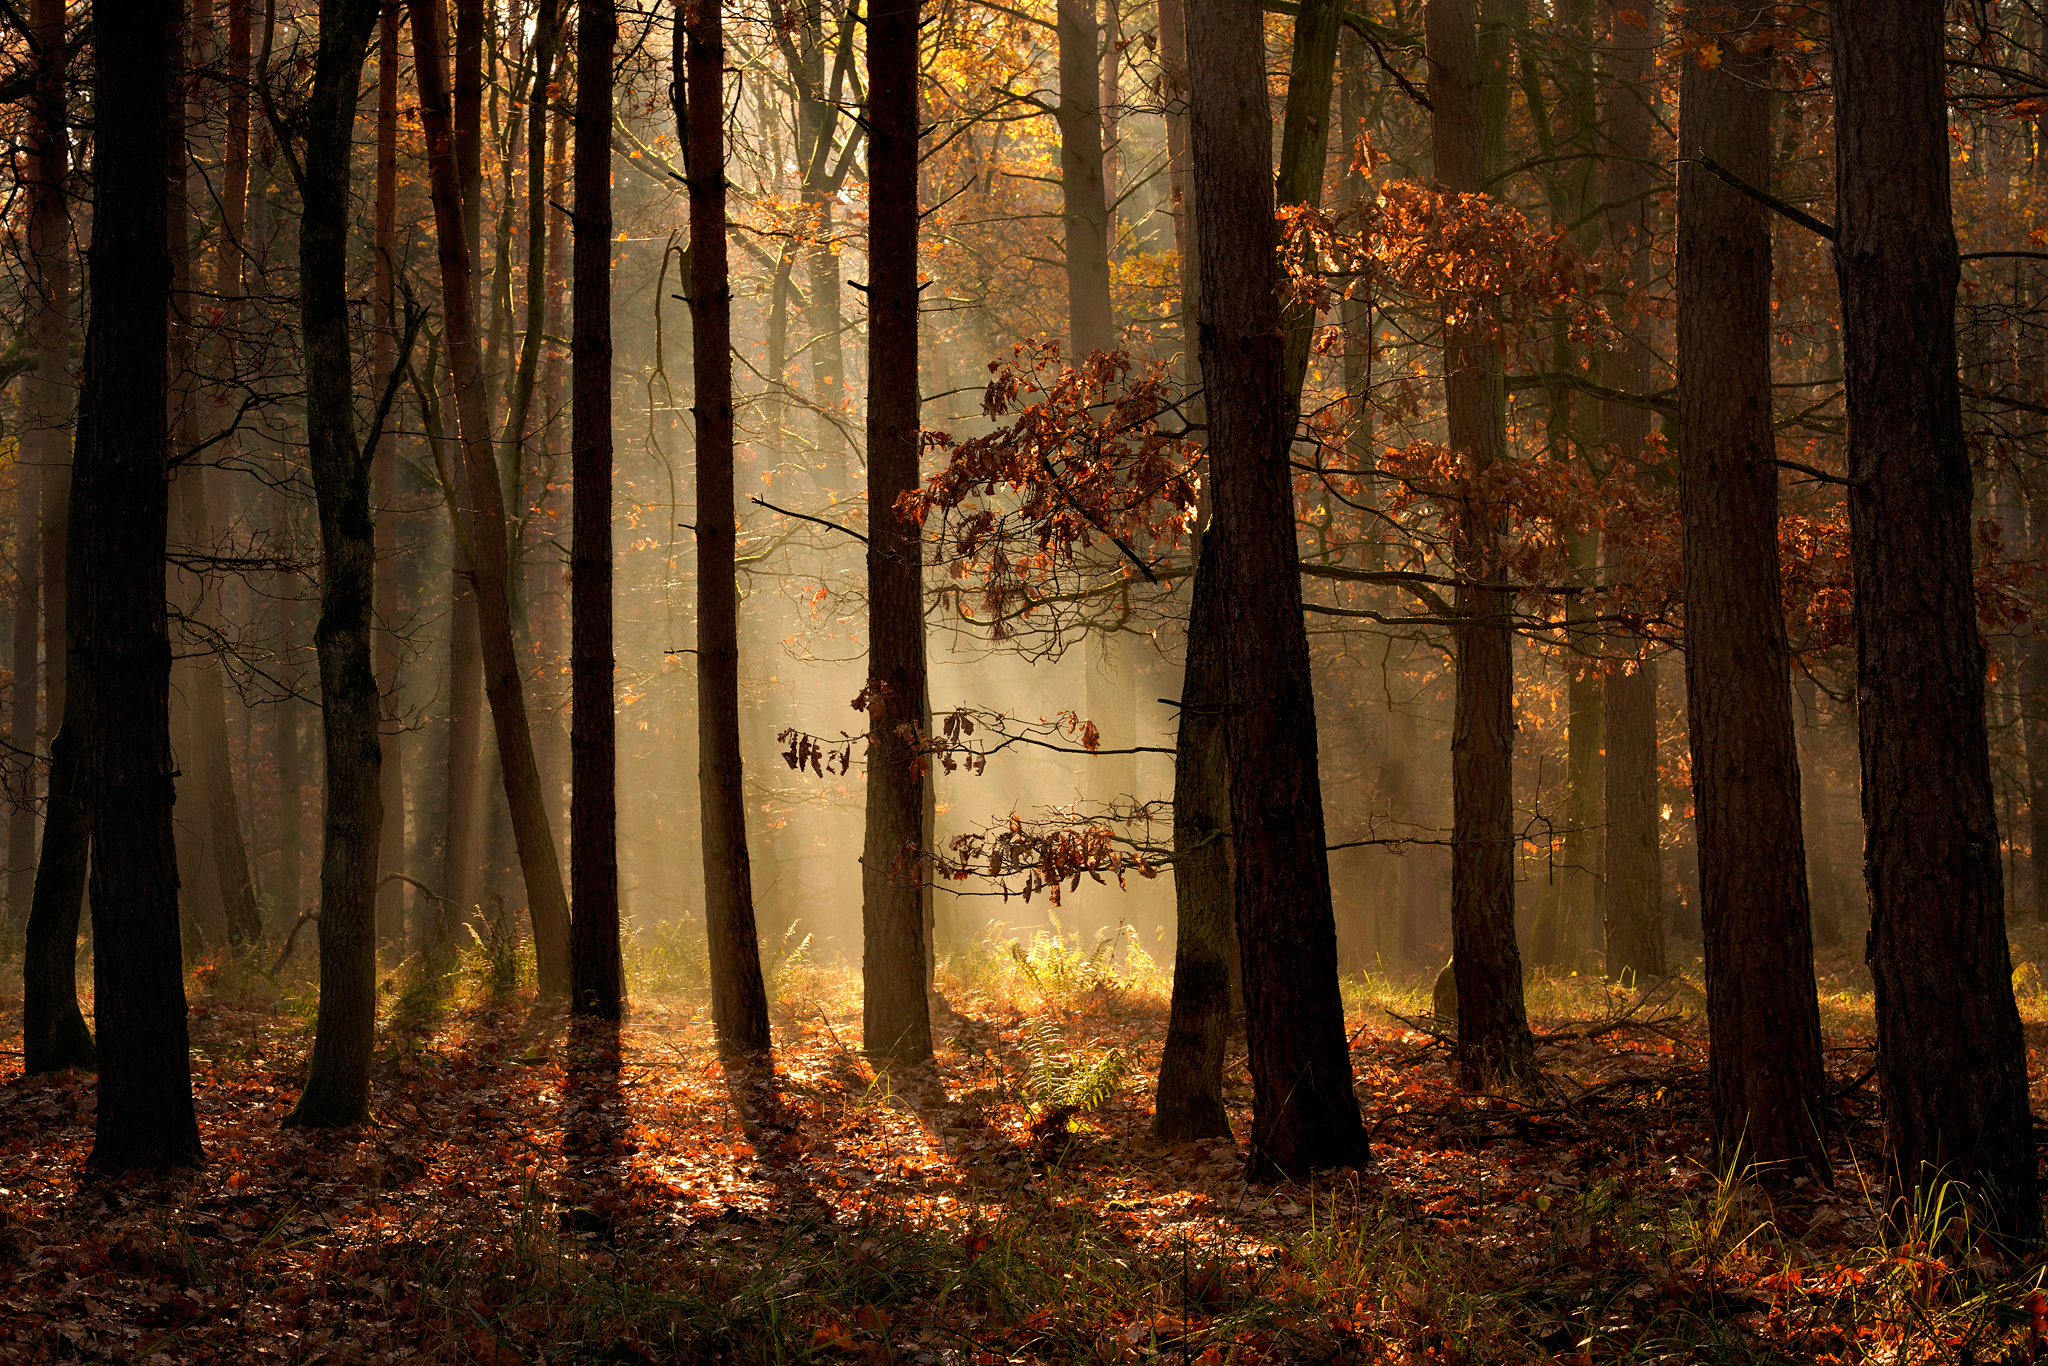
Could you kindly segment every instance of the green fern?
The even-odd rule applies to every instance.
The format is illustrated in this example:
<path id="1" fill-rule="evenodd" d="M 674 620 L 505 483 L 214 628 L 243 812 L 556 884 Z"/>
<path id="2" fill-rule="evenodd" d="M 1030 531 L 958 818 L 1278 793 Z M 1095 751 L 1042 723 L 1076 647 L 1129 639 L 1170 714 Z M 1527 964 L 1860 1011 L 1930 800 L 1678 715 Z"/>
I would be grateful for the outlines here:
<path id="1" fill-rule="evenodd" d="M 1115 1094 L 1134 1071 L 1130 1058 L 1121 1049 L 1113 1048 L 1097 1056 L 1078 1055 L 1069 1047 L 1062 1028 L 1049 1017 L 1039 1015 L 1026 1023 L 1022 1040 L 1027 1067 L 1023 1093 L 1045 1115 L 1060 1113 L 1070 1116 L 1097 1110 Z"/>

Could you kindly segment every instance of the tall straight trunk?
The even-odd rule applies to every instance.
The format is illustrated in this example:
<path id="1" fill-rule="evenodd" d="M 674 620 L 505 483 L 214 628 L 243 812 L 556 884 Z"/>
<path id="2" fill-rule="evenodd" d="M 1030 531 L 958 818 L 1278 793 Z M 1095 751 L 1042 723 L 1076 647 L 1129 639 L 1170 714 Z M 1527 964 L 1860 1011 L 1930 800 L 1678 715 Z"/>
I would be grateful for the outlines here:
<path id="1" fill-rule="evenodd" d="M 918 487 L 921 444 L 918 355 L 918 0 L 874 0 L 868 18 L 870 228 L 867 565 L 870 645 L 866 705 L 870 722 L 863 857 L 864 1048 L 872 1056 L 911 1063 L 932 1057 L 921 888 L 928 874 L 919 845 L 929 764 L 903 734 L 920 727 L 927 692 L 921 529 L 898 514 L 897 499 Z"/>
<path id="2" fill-rule="evenodd" d="M 450 0 L 454 20 L 451 104 L 453 154 L 462 210 L 463 239 L 473 264 L 481 259 L 482 196 L 483 110 L 486 8 L 485 0 Z"/>
<path id="3" fill-rule="evenodd" d="M 2048 623 L 2032 621 L 2022 641 L 2019 682 L 2023 740 L 2027 764 L 2032 914 L 2035 923 L 2048 923 Z M 2028 536 L 2031 556 L 2040 564 L 2048 553 L 2048 496 L 2034 480 L 2027 487 Z"/>
<path id="4" fill-rule="evenodd" d="M 572 1010 L 605 1019 L 620 1019 L 624 1001 L 618 895 L 611 518 L 612 514 L 611 143 L 613 62 L 618 18 L 611 0 L 579 0 L 575 170 L 573 346 L 571 640 L 572 682 L 572 787 L 570 829 L 572 924 Z M 693 229 L 690 249 L 694 261 L 705 246 Z M 701 6 L 716 15 L 717 0 Z M 704 399 L 700 380 L 697 396 L 700 413 Z"/>
<path id="5" fill-rule="evenodd" d="M 361 74 L 380 0 L 322 0 L 320 36 L 300 174 L 300 314 L 306 362 L 308 451 L 321 532 L 322 610 L 316 630 L 325 772 L 320 918 L 320 1004 L 307 1084 L 287 1124 L 340 1127 L 368 1120 L 376 1009 L 376 890 L 382 825 L 380 695 L 372 660 L 376 543 L 371 494 L 371 454 L 359 444 L 354 421 L 347 264 L 352 145 Z"/>
<path id="6" fill-rule="evenodd" d="M 1769 372 L 1771 247 L 1764 209 L 1688 160 L 1681 162 L 1677 278 L 1684 589 L 1687 615 L 1686 672 L 1710 1030 L 1710 1103 L 1721 1162 L 1764 1163 L 1776 1173 L 1824 1172 L 1821 1054 L 1787 649 L 1777 548 L 1778 492 Z M 1769 50 L 1744 52 L 1738 35 L 1717 36 L 1724 57 L 1717 68 L 1685 62 L 1681 88 L 1681 142 L 1684 158 L 1708 157 L 1755 186 L 1769 183 Z"/>
<path id="7" fill-rule="evenodd" d="M 1308 649 L 1302 614 L 1295 512 L 1282 393 L 1283 355 L 1273 261 L 1275 239 L 1270 116 L 1264 76 L 1262 21 L 1256 7 L 1220 0 L 1194 0 L 1187 13 L 1191 141 L 1202 234 L 1202 284 L 1209 315 L 1202 332 L 1211 469 L 1228 683 L 1225 734 L 1236 864 L 1236 909 L 1254 1101 L 1248 1172 L 1256 1178 L 1306 1177 L 1316 1169 L 1353 1165 L 1367 1158 L 1337 982 L 1335 924 L 1329 883 Z"/>
<path id="8" fill-rule="evenodd" d="M 69 171 L 64 0 L 36 0 L 31 15 L 39 46 L 31 130 L 29 253 L 35 288 L 38 364 L 25 389 L 32 422 L 23 439 L 24 454 L 36 469 L 41 510 L 40 581 L 43 596 L 48 714 L 57 725 L 50 747 L 50 774 L 40 858 L 35 863 L 27 912 L 23 972 L 23 1063 L 28 1075 L 96 1064 L 94 1040 L 78 1004 L 76 970 L 79 925 L 87 884 L 91 824 L 86 802 L 84 689 L 66 687 L 73 665 L 77 619 L 65 611 L 65 553 L 68 540 L 71 454 L 67 426 L 71 377 L 69 358 L 72 294 L 68 207 L 65 192 Z M 33 632 L 34 603 L 25 610 Z"/>
<path id="9" fill-rule="evenodd" d="M 1537 1071 L 1522 991 L 1522 964 L 1514 924 L 1512 801 L 1513 679 L 1509 592 L 1484 585 L 1501 580 L 1501 514 L 1469 485 L 1460 517 L 1458 624 L 1453 630 L 1456 680 L 1452 745 L 1453 836 L 1452 863 L 1453 959 L 1458 1008 L 1458 1062 L 1461 1084 L 1474 1089 L 1521 1088 L 1533 1082 Z M 1425 11 L 1436 177 L 1446 191 L 1473 195 L 1485 191 L 1488 144 L 1487 91 L 1472 0 L 1430 0 Z M 1477 328 L 1445 322 L 1447 435 L 1469 478 L 1476 481 L 1504 452 L 1501 356 Z"/>
<path id="10" fill-rule="evenodd" d="M 1230 819 L 1226 769 L 1223 703 L 1227 696 L 1221 600 L 1217 590 L 1216 537 L 1205 536 L 1194 576 L 1176 747 L 1173 827 L 1176 936 L 1170 1016 L 1158 1076 L 1153 1133 L 1171 1143 L 1232 1133 L 1222 1097 L 1223 1062 L 1229 1027 L 1232 948 L 1236 923 L 1227 847 Z"/>
<path id="11" fill-rule="evenodd" d="M 7 928 L 14 932 L 24 927 L 32 902 L 35 858 L 37 776 L 34 758 L 38 745 L 40 670 L 38 663 L 41 611 L 40 575 L 40 477 L 28 449 L 33 435 L 25 430 L 17 448 L 14 525 L 16 564 L 9 709 L 9 737 L 15 751 L 9 763 L 19 774 L 15 795 L 18 799 L 9 819 L 6 903 Z M 25 405 L 26 426 L 32 426 L 41 416 L 32 397 Z"/>
<path id="12" fill-rule="evenodd" d="M 1294 28 L 1276 188 L 1277 202 L 1282 208 L 1294 204 L 1320 205 L 1329 149 L 1329 120 L 1344 7 L 1342 0 L 1303 0 Z M 1314 305 L 1290 303 L 1282 312 L 1285 341 L 1282 384 L 1290 418 L 1297 416 L 1316 319 Z"/>
<path id="13" fill-rule="evenodd" d="M 373 589 L 375 615 L 374 666 L 387 720 L 381 730 L 380 802 L 385 815 L 380 842 L 377 920 L 381 938 L 401 938 L 409 890 L 400 878 L 407 872 L 402 742 L 398 613 L 398 548 L 395 509 L 397 501 L 398 445 L 395 435 L 378 443 L 372 474 L 372 507 L 376 522 L 376 566 Z M 373 260 L 376 329 L 372 370 L 377 377 L 387 375 L 395 362 L 399 323 L 395 280 L 400 12 L 396 5 L 383 6 L 379 24 Z"/>
<path id="14" fill-rule="evenodd" d="M 443 309 L 467 479 L 466 497 L 485 682 L 535 938 L 541 990 L 552 996 L 569 991 L 569 915 L 559 864 L 533 750 L 517 653 L 512 639 L 509 594 L 510 569 L 503 492 L 497 476 L 474 308 L 473 260 L 464 230 L 437 6 L 433 0 L 409 0 L 423 123 L 430 147 L 429 168 L 442 279 Z"/>
<path id="15" fill-rule="evenodd" d="M 747 837 L 740 734 L 731 304 L 726 238 L 725 59 L 722 6 L 708 0 L 678 18 L 678 50 L 686 53 L 677 85 L 687 96 L 679 117 L 686 148 L 690 219 L 690 280 L 697 478 L 698 696 L 700 818 L 714 1027 L 722 1050 L 733 1053 L 764 1052 L 770 1045 L 766 995 L 762 979 Z M 878 260 L 874 285 L 878 329 L 885 305 L 881 295 L 885 280 Z M 874 521 L 894 520 L 893 498 L 879 506 Z M 910 344 L 898 357 L 916 355 L 914 311 Z"/>
<path id="16" fill-rule="evenodd" d="M 1078 363 L 1094 351 L 1114 348 L 1117 338 L 1110 288 L 1108 210 L 1105 195 L 1102 110 L 1099 100 L 1098 37 L 1094 0 L 1057 0 L 1056 26 L 1060 95 L 1055 115 L 1059 132 L 1062 210 L 1069 321 L 1069 363 Z"/>
<path id="17" fill-rule="evenodd" d="M 1167 138 L 1169 183 L 1181 288 L 1178 316 L 1182 349 L 1181 382 L 1190 391 L 1200 388 L 1198 333 L 1201 313 L 1198 235 L 1194 185 L 1187 124 L 1188 89 L 1186 49 L 1186 16 L 1184 0 L 1158 0 L 1160 97 Z"/>
<path id="18" fill-rule="evenodd" d="M 1605 967 L 1610 979 L 1665 975 L 1669 968 L 1662 926 L 1660 842 L 1656 730 L 1656 663 L 1645 640 L 1610 636 L 1610 649 L 1627 661 L 1608 672 L 1604 685 L 1606 821 Z M 1615 153 L 1606 166 L 1607 235 L 1627 269 L 1622 287 L 1633 293 L 1651 286 L 1653 222 L 1651 70 L 1659 35 L 1654 14 L 1649 20 L 1615 5 L 1605 94 L 1606 134 Z M 1651 412 L 1641 406 L 1612 402 L 1602 405 L 1603 437 L 1615 457 L 1606 479 L 1633 481 L 1651 429 Z M 1616 389 L 1640 393 L 1654 388 L 1655 358 L 1649 347 L 1633 333 L 1605 360 L 1607 379 Z"/>
<path id="19" fill-rule="evenodd" d="M 95 26 L 96 214 L 88 261 L 92 288 L 73 505 L 72 561 L 79 602 L 77 679 L 86 727 L 86 789 L 90 794 L 95 991 L 100 1066 L 91 1169 L 110 1173 L 197 1163 L 202 1155 L 192 1096 L 172 826 L 174 780 L 169 741 L 170 644 L 166 611 L 169 462 L 167 345 L 172 281 L 166 165 L 178 24 L 175 0 L 139 0 L 115 22 Z"/>
<path id="20" fill-rule="evenodd" d="M 301 584 L 296 574 L 286 570 L 273 576 L 280 680 L 289 692 L 272 707 L 274 744 L 280 796 L 277 896 L 287 931 L 307 908 L 303 902 L 305 762 L 301 738 L 302 704 L 297 694 L 304 684 L 301 653 L 302 625 L 297 595 Z M 289 547 L 296 548 L 291 515 L 293 499 L 287 483 L 291 471 L 281 455 L 272 462 L 272 480 L 268 499 L 271 524 Z"/>
<path id="21" fill-rule="evenodd" d="M 1835 10 L 1837 265 L 1842 301 L 1860 741 L 1880 1079 L 1892 1199 L 1932 1199 L 1941 1181 L 1958 1182 L 1999 1233 L 2028 1243 L 2041 1237 L 2042 1222 L 2025 1046 L 2012 992 L 1984 710 L 1985 656 L 1976 623 L 1972 572 L 1971 467 L 1961 420 L 1953 319 L 1959 264 L 1951 216 L 1941 10 L 1898 0 L 1844 0 Z"/>

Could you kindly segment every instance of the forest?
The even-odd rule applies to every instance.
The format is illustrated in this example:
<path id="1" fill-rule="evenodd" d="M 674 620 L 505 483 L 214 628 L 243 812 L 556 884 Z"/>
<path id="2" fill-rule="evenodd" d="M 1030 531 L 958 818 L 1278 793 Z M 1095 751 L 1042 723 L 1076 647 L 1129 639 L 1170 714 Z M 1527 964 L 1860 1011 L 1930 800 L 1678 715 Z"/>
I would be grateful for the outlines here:
<path id="1" fill-rule="evenodd" d="M 0 228 L 0 1363 L 1620 1363 L 2038 1363 L 2048 1351 L 2048 1233 L 2043 1224 L 2048 972 L 2048 9 L 2035 0 L 1651 4 L 1598 0 L 0 0 L 0 118 L 12 147 Z"/>

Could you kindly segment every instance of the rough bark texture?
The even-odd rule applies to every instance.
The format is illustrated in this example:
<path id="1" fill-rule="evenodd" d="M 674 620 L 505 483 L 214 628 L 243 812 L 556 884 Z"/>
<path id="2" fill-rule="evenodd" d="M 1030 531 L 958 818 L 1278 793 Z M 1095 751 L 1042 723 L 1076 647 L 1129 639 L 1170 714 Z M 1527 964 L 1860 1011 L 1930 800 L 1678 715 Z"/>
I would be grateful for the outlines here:
<path id="1" fill-rule="evenodd" d="M 1769 373 L 1771 244 L 1762 207 L 1690 162 L 1681 164 L 1677 277 L 1686 671 L 1711 1043 L 1709 1089 L 1720 1162 L 1762 1163 L 1775 1173 L 1824 1172 L 1821 1057 L 1786 638 L 1777 551 L 1778 488 Z M 1686 158 L 1707 156 L 1753 185 L 1767 185 L 1770 52 L 1744 53 L 1738 37 L 1724 34 L 1719 68 L 1688 62 L 1682 78 L 1681 143 Z"/>
<path id="2" fill-rule="evenodd" d="M 371 500 L 371 458 L 356 436 L 347 272 L 351 151 L 361 72 L 379 9 L 378 0 L 323 0 L 313 94 L 308 110 L 301 176 L 300 278 L 301 330 L 306 359 L 308 451 L 320 523 L 322 588 L 315 642 L 320 679 L 325 782 L 319 935 L 321 990 L 315 1039 L 306 1088 L 287 1123 L 311 1126 L 346 1126 L 368 1120 L 376 1012 L 376 888 L 383 813 L 380 784 L 382 707 L 372 656 L 376 546 Z"/>
<path id="3" fill-rule="evenodd" d="M 770 1047 L 766 994 L 761 971 L 746 826 L 740 730 L 738 599 L 735 563 L 734 426 L 730 283 L 726 244 L 725 51 L 721 5 L 704 0 L 688 15 L 685 68 L 687 107 L 681 119 L 687 143 L 691 238 L 691 307 L 697 476 L 699 790 L 702 848 L 714 1024 L 721 1049 L 729 1053 L 762 1052 Z"/>
<path id="4" fill-rule="evenodd" d="M 1873 910 L 1869 957 L 1876 993 L 1879 1077 L 1885 1112 L 1891 1193 L 1896 1200 L 1927 1199 L 1942 1179 L 1962 1183 L 2006 1236 L 2033 1241 L 2042 1231 L 2024 1042 L 2012 992 L 1984 712 L 1985 656 L 1976 625 L 1972 573 L 1971 471 L 1960 415 L 1953 315 L 1959 268 L 1951 217 L 1941 9 L 1897 0 L 1844 0 L 1835 9 L 1837 266 L 1842 298 L 1866 867 Z"/>
<path id="5" fill-rule="evenodd" d="M 1668 970 L 1662 922 L 1656 723 L 1656 663 L 1644 643 L 1611 636 L 1611 649 L 1634 657 L 1634 668 L 1610 669 L 1605 682 L 1606 743 L 1605 966 L 1610 979 L 1664 975 Z M 1627 270 L 1622 285 L 1633 292 L 1651 283 L 1653 173 L 1650 161 L 1653 123 L 1648 82 L 1659 33 L 1658 20 L 1623 16 L 1617 5 L 1605 91 L 1606 134 L 1615 152 L 1604 173 L 1608 237 Z M 1616 458 L 1606 474 L 1609 480 L 1638 479 L 1636 464 L 1651 430 L 1651 412 L 1639 406 L 1606 402 L 1601 412 L 1605 443 Z M 1624 391 L 1645 392 L 1653 388 L 1654 357 L 1648 346 L 1632 335 L 1605 360 L 1607 382 Z"/>
<path id="6" fill-rule="evenodd" d="M 1093 351 L 1112 349 L 1117 341 L 1110 287 L 1109 254 L 1109 214 L 1105 198 L 1102 108 L 1099 101 L 1098 36 L 1094 0 L 1057 0 L 1055 31 L 1058 55 L 1060 98 L 1055 114 L 1060 136 L 1060 165 L 1065 267 L 1068 291 L 1069 361 L 1077 364 Z"/>
<path id="7" fill-rule="evenodd" d="M 572 697 L 572 786 L 570 830 L 572 932 L 572 1010 L 606 1019 L 620 1019 L 624 1002 L 618 895 L 616 742 L 612 586 L 612 512 L 611 161 L 612 79 L 617 17 L 611 0 L 579 0 L 575 170 L 573 337 L 571 641 Z M 717 13 L 717 0 L 705 0 L 704 7 Z M 693 257 L 701 247 L 692 233 Z"/>
<path id="8" fill-rule="evenodd" d="M 1194 579 L 1176 747 L 1173 827 L 1176 936 L 1170 1018 L 1158 1075 L 1153 1133 L 1171 1143 L 1232 1133 L 1222 1098 L 1222 1070 L 1230 1020 L 1230 962 L 1236 924 L 1227 851 L 1229 820 L 1223 709 L 1227 699 L 1221 600 L 1216 588 L 1216 542 L 1205 536 Z"/>
<path id="9" fill-rule="evenodd" d="M 1535 1079 L 1535 1062 L 1522 991 L 1522 963 L 1515 936 L 1512 819 L 1513 676 L 1509 594 L 1479 585 L 1500 580 L 1499 511 L 1473 495 L 1460 511 L 1459 584 L 1455 604 L 1462 621 L 1453 631 L 1456 680 L 1452 745 L 1453 834 L 1452 871 L 1453 972 L 1458 1002 L 1458 1063 L 1462 1085 L 1477 1089 L 1521 1088 Z M 1473 0 L 1430 0 L 1425 13 L 1437 179 L 1448 192 L 1480 193 L 1486 163 L 1480 56 Z M 1501 358 L 1486 339 L 1445 326 L 1447 433 L 1469 476 L 1480 476 L 1503 452 Z"/>
<path id="10" fill-rule="evenodd" d="M 1229 693 L 1225 725 L 1249 1057 L 1255 1100 L 1247 1171 L 1261 1179 L 1356 1164 L 1368 1157 L 1342 1018 L 1307 644 L 1302 618 L 1292 485 L 1288 464 L 1279 309 L 1273 269 L 1274 225 L 1271 137 L 1260 14 L 1240 0 L 1198 0 L 1187 8 L 1190 130 L 1202 235 L 1202 286 L 1209 313 L 1201 333 L 1207 404 Z"/>
<path id="11" fill-rule="evenodd" d="M 88 261 L 92 283 L 73 508 L 77 577 L 77 683 L 86 716 L 100 720 L 84 738 L 91 828 L 95 993 L 100 1065 L 91 1168 L 105 1172 L 196 1163 L 202 1155 L 192 1098 L 172 827 L 174 781 L 169 742 L 170 647 L 166 609 L 166 548 L 168 525 L 167 335 L 171 281 L 166 161 L 177 9 L 172 0 L 137 0 L 116 23 L 100 23 L 94 34 L 97 210 Z"/>
<path id="12" fill-rule="evenodd" d="M 473 557 L 478 628 L 484 663 L 484 680 L 534 933 L 541 989 L 548 995 L 569 992 L 569 918 L 567 900 L 532 745 L 519 662 L 512 636 L 509 593 L 510 567 L 503 491 L 497 475 L 474 305 L 473 256 L 466 236 L 437 7 L 431 0 L 409 0 L 423 125 L 429 144 L 429 176 L 442 281 L 442 301 L 465 471 L 470 550 Z"/>
<path id="13" fill-rule="evenodd" d="M 918 382 L 918 0 L 877 0 L 869 16 L 870 292 L 868 428 L 869 536 L 867 555 L 870 646 L 866 703 L 870 721 L 863 868 L 864 1049 L 873 1057 L 916 1063 L 932 1057 L 921 889 L 927 872 L 919 847 L 929 764 L 907 737 L 921 726 L 926 687 L 921 530 L 897 514 L 897 499 L 918 486 L 921 439 Z"/>

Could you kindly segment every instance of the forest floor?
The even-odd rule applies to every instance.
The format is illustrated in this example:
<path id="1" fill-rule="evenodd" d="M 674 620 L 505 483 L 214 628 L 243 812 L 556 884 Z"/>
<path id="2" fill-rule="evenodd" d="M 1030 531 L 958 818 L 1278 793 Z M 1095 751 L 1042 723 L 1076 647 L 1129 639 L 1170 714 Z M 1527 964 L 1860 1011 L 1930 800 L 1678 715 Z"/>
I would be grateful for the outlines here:
<path id="1" fill-rule="evenodd" d="M 95 1092 L 87 1075 L 0 1080 L 0 1362 L 859 1363 L 1649 1362 L 2034 1362 L 2048 1345 L 2042 1262 L 2003 1262 L 1942 1207 L 1886 1247 L 1866 1183 L 1878 1159 L 1868 993 L 1845 962 L 1823 995 L 1836 1121 L 1834 1182 L 1776 1189 L 1706 1167 L 1703 1022 L 1695 978 L 1636 995 L 1584 978 L 1539 976 L 1530 986 L 1549 1094 L 1528 1102 L 1460 1094 L 1426 1024 L 1428 979 L 1347 983 L 1354 1058 L 1375 1156 L 1367 1170 L 1300 1185 L 1247 1186 L 1232 1141 L 1167 1146 L 1149 1137 L 1149 1094 L 1165 1017 L 1163 974 L 1042 938 L 1022 957 L 990 947 L 942 971 L 937 1063 L 878 1076 L 858 1051 L 858 999 L 846 974 L 782 956 L 774 972 L 774 1069 L 720 1065 L 686 954 L 641 951 L 630 1021 L 616 1037 L 572 1028 L 486 960 L 435 992 L 393 976 L 376 1060 L 377 1125 L 327 1134 L 279 1127 L 305 1074 L 312 1004 L 309 978 L 273 982 L 214 961 L 191 981 L 195 1081 L 207 1165 L 166 1179 L 86 1180 Z M 1071 1127 L 1042 1125 L 1040 1098 L 1090 1076 L 1118 1083 Z M 2039 970 L 2020 968 L 2030 1044 L 2048 1039 Z M 19 978 L 0 1005 L 0 1058 L 19 1057 Z M 1241 1045 L 1231 1059 L 1233 1124 L 1248 1129 Z M 2016 961 L 2048 963 L 2047 939 L 2016 943 Z"/>

